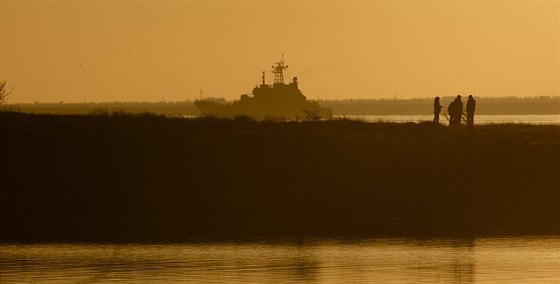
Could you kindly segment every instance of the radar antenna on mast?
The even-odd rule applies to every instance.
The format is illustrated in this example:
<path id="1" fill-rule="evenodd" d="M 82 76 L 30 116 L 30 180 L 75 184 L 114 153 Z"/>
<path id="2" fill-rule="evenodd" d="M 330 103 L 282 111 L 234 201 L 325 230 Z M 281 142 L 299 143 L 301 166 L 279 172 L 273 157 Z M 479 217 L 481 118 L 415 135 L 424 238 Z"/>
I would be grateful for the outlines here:
<path id="1" fill-rule="evenodd" d="M 274 84 L 284 84 L 284 82 L 283 71 L 287 69 L 289 67 L 286 65 L 284 65 L 284 60 L 283 55 L 282 53 L 282 58 L 280 62 L 274 63 L 276 64 L 271 67 L 273 68 L 272 72 L 274 75 Z"/>

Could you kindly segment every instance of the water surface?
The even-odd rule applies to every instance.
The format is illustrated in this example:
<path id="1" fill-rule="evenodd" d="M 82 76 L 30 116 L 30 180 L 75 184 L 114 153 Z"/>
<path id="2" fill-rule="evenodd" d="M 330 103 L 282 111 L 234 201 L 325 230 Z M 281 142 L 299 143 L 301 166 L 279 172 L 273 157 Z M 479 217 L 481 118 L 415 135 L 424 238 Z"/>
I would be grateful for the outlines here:
<path id="1" fill-rule="evenodd" d="M 5 244 L 0 247 L 0 283 L 152 283 L 156 281 L 182 283 L 272 283 L 347 283 L 352 282 L 389 283 L 560 283 L 560 236 L 552 237 L 517 237 L 462 239 L 414 239 L 392 238 L 353 239 L 304 238 L 299 240 L 232 242 L 199 242 L 176 244 L 30 244 L 21 245 Z"/>
<path id="2" fill-rule="evenodd" d="M 560 125 L 560 115 L 475 115 L 475 124 L 499 124 L 504 123 L 527 124 L 549 124 Z M 345 118 L 361 120 L 371 122 L 395 122 L 399 123 L 433 121 L 433 114 L 430 115 L 335 115 L 335 118 Z M 440 116 L 440 123 L 448 124 L 448 121 L 442 113 Z"/>

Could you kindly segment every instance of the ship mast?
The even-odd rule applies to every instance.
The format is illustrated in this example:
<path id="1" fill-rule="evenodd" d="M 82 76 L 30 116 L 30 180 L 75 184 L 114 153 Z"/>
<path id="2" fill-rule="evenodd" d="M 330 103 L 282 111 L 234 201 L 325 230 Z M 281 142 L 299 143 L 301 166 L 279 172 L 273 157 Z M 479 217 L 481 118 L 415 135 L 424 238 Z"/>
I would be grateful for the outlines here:
<path id="1" fill-rule="evenodd" d="M 274 84 L 284 84 L 283 71 L 288 68 L 288 66 L 284 64 L 283 54 L 282 53 L 282 58 L 280 62 L 274 63 L 276 64 L 271 67 L 273 68 L 272 72 L 274 75 Z"/>

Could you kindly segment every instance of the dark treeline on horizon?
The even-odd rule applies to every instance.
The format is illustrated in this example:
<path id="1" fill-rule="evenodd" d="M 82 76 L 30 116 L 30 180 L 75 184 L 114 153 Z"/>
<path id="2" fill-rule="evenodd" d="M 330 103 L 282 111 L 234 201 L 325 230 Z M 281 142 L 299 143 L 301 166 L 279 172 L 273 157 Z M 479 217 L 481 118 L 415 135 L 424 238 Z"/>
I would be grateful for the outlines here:
<path id="1" fill-rule="evenodd" d="M 199 115 L 199 111 L 191 100 L 183 101 L 141 102 L 101 102 L 67 103 L 63 102 L 43 103 L 39 102 L 14 104 L 20 111 L 28 113 L 73 114 L 88 114 L 94 110 L 104 109 L 108 111 L 121 111 L 132 113 L 150 112 L 172 116 L 189 115 Z M 320 106 L 331 108 L 336 115 L 417 115 L 433 113 L 433 98 L 415 98 L 411 99 L 355 99 L 333 100 L 319 100 Z M 530 114 L 541 115 L 560 114 L 560 96 L 518 97 L 475 97 L 477 101 L 477 114 L 488 115 L 525 115 Z M 444 107 L 443 113 L 446 113 L 447 105 L 456 97 L 446 96 L 441 98 L 441 102 Z M 216 98 L 206 98 L 226 103 L 226 99 Z"/>
<path id="2" fill-rule="evenodd" d="M 153 102 L 122 102 L 117 101 L 113 102 L 96 102 L 74 103 L 57 102 L 49 103 L 41 103 L 37 102 L 29 104 L 13 104 L 20 112 L 31 113 L 58 114 L 89 114 L 93 112 L 106 111 L 110 112 L 115 111 L 123 111 L 129 113 L 141 113 L 148 112 L 172 116 L 189 115 L 198 115 L 199 111 L 193 103 L 193 101 Z"/>
<path id="3" fill-rule="evenodd" d="M 429 98 L 395 99 L 356 99 L 334 100 L 326 100 L 320 101 L 321 106 L 332 108 L 336 114 L 361 115 L 408 115 L 429 114 L 433 113 L 433 105 L 434 97 Z M 520 97 L 475 97 L 477 104 L 476 114 L 489 115 L 499 115 L 560 114 L 560 96 Z M 447 113 L 447 106 L 457 97 L 453 96 L 442 96 L 440 101 L 443 107 L 442 113 Z M 465 103 L 468 95 L 464 95 L 462 99 Z"/>

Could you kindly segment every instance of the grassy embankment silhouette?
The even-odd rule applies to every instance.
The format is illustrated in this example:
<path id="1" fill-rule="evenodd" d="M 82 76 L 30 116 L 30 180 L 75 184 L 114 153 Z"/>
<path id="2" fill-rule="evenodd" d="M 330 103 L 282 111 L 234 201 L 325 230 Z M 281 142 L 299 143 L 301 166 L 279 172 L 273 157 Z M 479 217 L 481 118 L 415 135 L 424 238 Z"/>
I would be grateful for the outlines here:
<path id="1" fill-rule="evenodd" d="M 538 234 L 560 234 L 560 126 L 532 125 L 477 125 L 472 135 L 465 129 L 454 130 L 430 123 L 371 123 L 343 120 L 308 122 L 288 122 L 206 119 L 177 119 L 151 115 L 66 116 L 1 113 L 0 183 L 1 187 L 1 241 L 178 241 L 196 237 L 233 237 L 311 234 L 428 235 Z"/>

